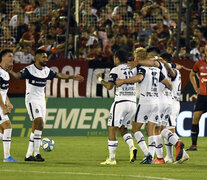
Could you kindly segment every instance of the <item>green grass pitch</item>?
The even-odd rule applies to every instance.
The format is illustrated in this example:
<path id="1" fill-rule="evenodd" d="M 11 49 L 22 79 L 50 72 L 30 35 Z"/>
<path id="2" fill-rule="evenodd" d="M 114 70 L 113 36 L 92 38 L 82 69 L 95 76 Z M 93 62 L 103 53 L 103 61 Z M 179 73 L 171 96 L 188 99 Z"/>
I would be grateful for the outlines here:
<path id="1" fill-rule="evenodd" d="M 169 179 L 174 180 L 182 179 L 191 180 L 189 179 L 196 180 L 194 179 L 202 180 L 207 179 L 207 163 L 206 159 L 207 155 L 207 138 L 199 138 L 198 142 L 199 146 L 197 152 L 189 152 L 190 160 L 183 163 L 184 164 L 143 165 L 139 163 L 143 157 L 143 154 L 138 146 L 138 155 L 137 160 L 133 163 L 129 163 L 129 153 L 128 146 L 120 136 L 116 156 L 117 162 L 117 166 L 102 166 L 98 164 L 104 160 L 108 156 L 107 143 L 107 137 L 51 137 L 55 142 L 55 149 L 51 152 L 43 152 L 41 149 L 41 155 L 45 158 L 46 162 L 24 162 L 24 158 L 28 144 L 28 138 L 13 137 L 12 139 L 11 152 L 12 156 L 20 162 L 16 163 L 3 163 L 3 147 L 0 148 L 0 179 L 16 179 L 27 180 L 42 179 L 46 180 L 52 179 L 63 180 L 61 179 L 78 180 L 112 180 L 114 179 L 121 180 L 146 179 L 165 180 Z M 180 138 L 184 142 L 186 149 L 191 143 L 190 138 Z"/>

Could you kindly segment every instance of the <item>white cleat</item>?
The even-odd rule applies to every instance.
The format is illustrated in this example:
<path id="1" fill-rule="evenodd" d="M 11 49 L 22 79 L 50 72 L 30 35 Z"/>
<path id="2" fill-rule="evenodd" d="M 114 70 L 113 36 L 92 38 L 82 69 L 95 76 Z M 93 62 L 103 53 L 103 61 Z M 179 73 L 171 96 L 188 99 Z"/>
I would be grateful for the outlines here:
<path id="1" fill-rule="evenodd" d="M 178 161 L 177 161 L 172 164 L 176 164 L 179 163 L 180 164 L 184 162 L 185 161 L 189 160 L 189 155 L 184 151 L 182 158 Z"/>
<path id="2" fill-rule="evenodd" d="M 173 163 L 174 162 L 173 158 L 171 158 L 166 156 L 164 159 L 165 161 L 165 163 Z"/>

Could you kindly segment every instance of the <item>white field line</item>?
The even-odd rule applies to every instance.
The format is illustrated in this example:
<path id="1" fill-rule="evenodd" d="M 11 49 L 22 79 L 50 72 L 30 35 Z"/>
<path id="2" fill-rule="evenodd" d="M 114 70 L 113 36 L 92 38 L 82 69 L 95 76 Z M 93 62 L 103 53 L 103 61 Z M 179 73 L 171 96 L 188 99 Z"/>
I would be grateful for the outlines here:
<path id="1" fill-rule="evenodd" d="M 46 171 L 36 171 L 20 170 L 4 170 L 0 169 L 0 172 L 7 172 L 24 173 L 29 173 L 46 174 L 52 174 L 69 175 L 76 175 L 93 176 L 104 176 L 119 177 L 123 177 L 140 178 L 150 179 L 165 180 L 179 180 L 177 179 L 168 178 L 162 177 L 164 178 L 160 177 L 147 176 L 135 175 L 127 175 L 111 174 L 102 174 L 92 173 L 76 172 L 62 172 L 56 171 L 58 172 L 51 171 L 53 172 L 49 171 L 45 172 Z"/>

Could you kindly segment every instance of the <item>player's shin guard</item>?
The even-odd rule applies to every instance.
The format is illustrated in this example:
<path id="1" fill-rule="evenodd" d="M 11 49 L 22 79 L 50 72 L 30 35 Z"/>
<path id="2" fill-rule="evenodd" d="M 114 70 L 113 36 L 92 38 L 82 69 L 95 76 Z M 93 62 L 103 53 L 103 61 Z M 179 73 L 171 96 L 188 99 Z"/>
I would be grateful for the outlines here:
<path id="1" fill-rule="evenodd" d="M 192 145 L 197 145 L 197 140 L 199 132 L 199 125 L 198 124 L 196 125 L 192 124 L 191 133 L 192 141 Z"/>
<path id="2" fill-rule="evenodd" d="M 134 146 L 134 144 L 132 136 L 130 133 L 126 133 L 123 137 L 123 138 L 128 145 L 129 147 L 129 152 Z"/>
<path id="3" fill-rule="evenodd" d="M 156 135 L 155 138 L 156 149 L 155 149 L 157 156 L 157 158 L 163 158 L 163 143 L 162 136 L 160 135 Z"/>
<path id="4" fill-rule="evenodd" d="M 170 158 L 168 159 L 173 159 L 173 146 L 168 140 L 164 138 L 166 151 L 166 157 Z"/>
<path id="5" fill-rule="evenodd" d="M 146 144 L 145 139 L 142 133 L 140 132 L 142 131 L 138 131 L 134 133 L 134 136 L 137 142 L 137 143 L 142 151 L 143 151 L 144 155 L 146 155 L 150 152 L 149 151 Z"/>
<path id="6" fill-rule="evenodd" d="M 152 160 L 154 158 L 155 148 L 155 141 L 154 136 L 149 136 L 148 139 L 148 143 L 149 151 L 152 156 Z"/>
<path id="7" fill-rule="evenodd" d="M 35 130 L 34 133 L 34 155 L 35 157 L 38 153 L 39 155 L 39 146 L 40 148 L 41 139 L 42 131 L 38 130 Z"/>
<path id="8" fill-rule="evenodd" d="M 108 145 L 109 155 L 109 159 L 110 161 L 114 161 L 115 159 L 115 155 L 116 149 L 118 145 L 118 141 L 117 140 L 113 141 L 112 140 L 108 140 Z"/>
<path id="9" fill-rule="evenodd" d="M 3 143 L 4 153 L 4 157 L 5 159 L 9 157 L 10 156 L 10 152 L 11 140 L 12 129 L 4 129 L 3 138 Z"/>
<path id="10" fill-rule="evenodd" d="M 27 152 L 26 157 L 27 158 L 31 156 L 32 156 L 34 148 L 34 133 L 31 133 L 30 136 L 28 148 Z"/>
<path id="11" fill-rule="evenodd" d="M 166 139 L 172 144 L 175 145 L 178 141 L 180 139 L 176 137 L 171 131 L 167 129 L 163 129 L 161 132 L 161 135 Z"/>

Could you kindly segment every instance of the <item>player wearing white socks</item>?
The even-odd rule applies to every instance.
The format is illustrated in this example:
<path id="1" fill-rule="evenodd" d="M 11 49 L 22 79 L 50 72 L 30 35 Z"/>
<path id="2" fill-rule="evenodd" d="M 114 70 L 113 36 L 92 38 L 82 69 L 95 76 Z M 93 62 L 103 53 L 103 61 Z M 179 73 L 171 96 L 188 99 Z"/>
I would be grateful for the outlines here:
<path id="1" fill-rule="evenodd" d="M 28 113 L 30 118 L 32 122 L 32 132 L 30 136 L 29 144 L 27 152 L 25 159 L 25 161 L 44 161 L 44 158 L 42 158 L 39 152 L 39 149 L 41 140 L 42 132 L 45 120 L 46 109 L 45 94 L 45 88 L 47 80 L 50 80 L 54 78 L 67 79 L 71 79 L 81 81 L 85 80 L 84 79 L 81 75 L 70 75 L 61 73 L 57 73 L 55 72 L 51 69 L 46 66 L 48 59 L 46 51 L 42 50 L 43 49 L 38 49 L 35 53 L 35 63 L 30 65 L 26 67 L 21 71 L 16 73 L 11 70 L 10 72 L 11 76 L 17 79 L 26 79 L 26 89 L 25 102 Z M 34 157 L 33 155 L 34 152 Z"/>
<path id="2" fill-rule="evenodd" d="M 118 50 L 114 56 L 114 63 L 116 67 L 112 68 L 109 75 L 109 81 L 107 82 L 102 79 L 102 73 L 99 72 L 97 75 L 99 81 L 107 90 L 111 90 L 115 85 L 115 96 L 114 101 L 110 109 L 110 116 L 108 120 L 109 132 L 108 142 L 109 158 L 106 159 L 106 161 L 102 162 L 101 165 L 116 165 L 116 160 L 115 155 L 118 144 L 117 133 L 119 130 L 127 145 L 128 143 L 130 154 L 130 162 L 134 162 L 136 159 L 137 150 L 134 146 L 134 143 L 131 135 L 128 131 L 127 128 L 131 121 L 132 116 L 136 113 L 136 84 L 133 83 L 119 87 L 116 86 L 115 82 L 117 78 L 126 78 L 133 77 L 136 73 L 136 69 L 131 70 L 127 65 L 128 57 L 127 52 L 123 50 Z"/>
<path id="3" fill-rule="evenodd" d="M 162 82 L 167 87 L 171 89 L 172 89 L 172 85 L 170 81 L 165 78 L 165 77 L 159 69 L 155 67 L 147 67 L 141 66 L 137 68 L 137 76 L 131 78 L 125 79 L 117 79 L 116 82 L 117 85 L 121 85 L 123 84 L 139 82 L 140 84 L 140 95 L 138 107 L 136 112 L 134 121 L 132 125 L 132 130 L 134 134 L 138 144 L 139 144 L 145 155 L 145 157 L 141 163 L 143 164 L 147 164 L 152 163 L 152 156 L 154 155 L 155 145 L 154 135 L 155 127 L 159 122 L 159 111 L 158 86 L 159 82 Z M 137 53 L 137 57 L 136 57 L 138 60 L 145 61 L 147 56 L 147 51 L 143 48 L 138 48 L 134 51 Z M 143 135 L 140 133 L 141 126 L 146 123 L 147 124 L 146 128 L 148 135 L 148 140 L 149 150 L 147 150 Z M 151 158 L 147 159 L 146 154 L 149 153 Z"/>
<path id="4" fill-rule="evenodd" d="M 9 82 L 10 78 L 8 73 L 7 70 L 13 66 L 13 53 L 11 50 L 7 49 L 0 51 L 0 140 L 1 138 L 3 142 L 4 158 L 3 162 L 17 162 L 16 160 L 11 157 L 10 152 L 11 140 L 12 128 L 11 123 L 9 119 L 8 114 L 10 114 L 12 109 L 13 109 L 13 106 L 10 101 L 7 95 L 8 90 L 9 86 Z"/>

